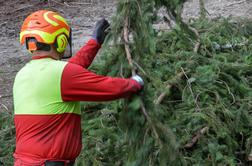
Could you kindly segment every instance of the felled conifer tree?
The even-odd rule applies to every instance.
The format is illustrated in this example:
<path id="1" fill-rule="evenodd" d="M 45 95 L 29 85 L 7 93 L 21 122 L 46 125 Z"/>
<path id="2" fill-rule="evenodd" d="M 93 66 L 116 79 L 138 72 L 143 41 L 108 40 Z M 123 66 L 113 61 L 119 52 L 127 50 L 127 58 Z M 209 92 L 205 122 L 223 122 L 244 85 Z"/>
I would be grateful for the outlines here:
<path id="1" fill-rule="evenodd" d="M 122 100 L 100 106 L 96 105 L 97 110 L 104 108 L 98 114 L 90 115 L 94 119 L 87 121 L 84 139 L 85 145 L 92 148 L 85 151 L 85 160 L 98 165 L 189 165 L 235 165 L 239 159 L 242 163 L 246 163 L 246 158 L 250 153 L 252 136 L 251 132 L 252 122 L 251 114 L 252 88 L 250 83 L 252 80 L 251 41 L 249 37 L 252 33 L 252 24 L 234 24 L 226 20 L 212 22 L 202 18 L 189 26 L 182 21 L 180 13 L 184 1 L 123 0 L 118 2 L 118 8 L 112 23 L 112 30 L 103 56 L 105 64 L 95 67 L 100 67 L 101 74 L 124 77 L 128 78 L 137 72 L 144 78 L 146 83 L 142 92 L 128 100 Z M 156 32 L 151 26 L 156 17 L 154 13 L 161 7 L 165 7 L 176 25 L 170 32 Z"/>
<path id="2" fill-rule="evenodd" d="M 112 66 L 113 75 L 119 75 L 125 77 L 129 77 L 136 74 L 137 71 L 145 78 L 147 82 L 151 80 L 154 81 L 144 70 L 142 67 L 143 63 L 142 59 L 148 56 L 152 57 L 155 53 L 155 36 L 153 26 L 153 22 L 155 17 L 154 12 L 161 7 L 166 7 L 171 14 L 176 19 L 179 24 L 183 21 L 178 13 L 178 9 L 180 8 L 184 1 L 164 1 L 142 0 L 123 0 L 118 2 L 117 7 L 117 12 L 114 18 L 112 28 L 111 38 L 113 38 L 113 48 L 119 56 L 113 59 L 112 63 L 105 66 Z M 131 99 L 124 102 L 123 109 L 120 116 L 122 128 L 125 130 L 127 143 L 126 165 L 147 165 L 151 164 L 158 165 L 176 164 L 181 165 L 182 161 L 179 154 L 178 145 L 172 132 L 167 125 L 163 125 L 157 118 L 160 114 L 153 101 L 153 96 L 150 95 L 149 91 L 154 89 L 148 87 L 147 83 L 145 88 L 141 94 L 137 95 Z"/>

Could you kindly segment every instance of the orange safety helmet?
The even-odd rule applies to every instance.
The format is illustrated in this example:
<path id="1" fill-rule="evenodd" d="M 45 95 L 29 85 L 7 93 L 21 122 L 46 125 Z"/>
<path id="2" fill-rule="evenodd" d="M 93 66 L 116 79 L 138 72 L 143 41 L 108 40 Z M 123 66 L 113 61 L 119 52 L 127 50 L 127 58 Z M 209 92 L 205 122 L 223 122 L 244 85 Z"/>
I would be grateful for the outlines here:
<path id="1" fill-rule="evenodd" d="M 56 50 L 60 53 L 64 52 L 68 43 L 69 43 L 71 50 L 71 29 L 64 18 L 57 13 L 55 12 L 44 10 L 39 10 L 29 15 L 25 20 L 22 26 L 20 34 L 20 42 L 22 46 L 26 41 L 26 46 L 29 51 L 39 50 L 38 49 L 38 47 L 45 46 L 50 49 L 49 43 L 50 44 L 55 44 L 56 48 Z"/>

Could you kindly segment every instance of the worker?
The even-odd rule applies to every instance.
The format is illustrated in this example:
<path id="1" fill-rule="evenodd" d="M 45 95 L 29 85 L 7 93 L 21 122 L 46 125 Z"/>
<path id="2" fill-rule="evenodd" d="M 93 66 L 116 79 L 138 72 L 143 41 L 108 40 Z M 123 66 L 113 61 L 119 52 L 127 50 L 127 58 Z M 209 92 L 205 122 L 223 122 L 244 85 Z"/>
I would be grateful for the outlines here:
<path id="1" fill-rule="evenodd" d="M 16 131 L 16 146 L 14 154 L 14 166 L 72 166 L 80 152 L 82 147 L 81 136 L 81 114 L 80 101 L 108 101 L 128 97 L 141 89 L 144 83 L 141 77 L 137 75 L 128 79 L 107 77 L 95 74 L 87 69 L 92 62 L 105 39 L 109 23 L 104 19 L 97 22 L 91 39 L 72 57 L 67 61 L 59 61 L 67 57 L 64 53 L 68 44 L 71 49 L 71 30 L 67 22 L 62 16 L 55 12 L 45 10 L 41 10 L 33 13 L 26 18 L 22 26 L 20 36 L 20 43 L 25 45 L 32 56 L 30 61 L 18 72 L 15 79 L 13 88 L 14 104 L 14 120 Z"/>

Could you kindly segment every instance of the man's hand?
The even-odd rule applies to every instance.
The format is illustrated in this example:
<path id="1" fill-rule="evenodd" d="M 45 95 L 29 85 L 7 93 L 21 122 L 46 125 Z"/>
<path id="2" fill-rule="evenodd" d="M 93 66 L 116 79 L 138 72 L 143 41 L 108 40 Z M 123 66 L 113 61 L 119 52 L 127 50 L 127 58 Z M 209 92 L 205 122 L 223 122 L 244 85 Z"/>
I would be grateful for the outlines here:
<path id="1" fill-rule="evenodd" d="M 130 78 L 138 82 L 141 86 L 142 88 L 144 86 L 144 82 L 142 78 L 138 75 L 134 75 L 136 76 L 133 76 Z"/>
<path id="2" fill-rule="evenodd" d="M 106 36 L 108 33 L 107 29 L 108 29 L 110 25 L 107 20 L 103 18 L 104 19 L 99 20 L 96 24 L 95 28 L 93 32 L 93 36 L 92 34 L 93 39 L 95 39 L 99 44 L 103 44 L 104 41 Z"/>

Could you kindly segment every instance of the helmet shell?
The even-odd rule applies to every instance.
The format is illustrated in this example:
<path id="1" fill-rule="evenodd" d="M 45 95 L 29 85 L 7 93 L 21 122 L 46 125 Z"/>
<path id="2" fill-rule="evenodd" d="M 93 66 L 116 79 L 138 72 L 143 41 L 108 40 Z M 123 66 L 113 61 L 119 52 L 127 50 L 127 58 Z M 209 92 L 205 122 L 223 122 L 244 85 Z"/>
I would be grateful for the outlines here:
<path id="1" fill-rule="evenodd" d="M 49 44 L 53 44 L 58 35 L 65 34 L 68 39 L 70 36 L 70 28 L 68 24 L 64 18 L 62 16 L 55 12 L 44 10 L 40 10 L 31 14 L 25 19 L 21 29 L 20 36 L 20 41 L 21 45 L 25 43 L 26 38 L 34 37 L 38 42 Z"/>

